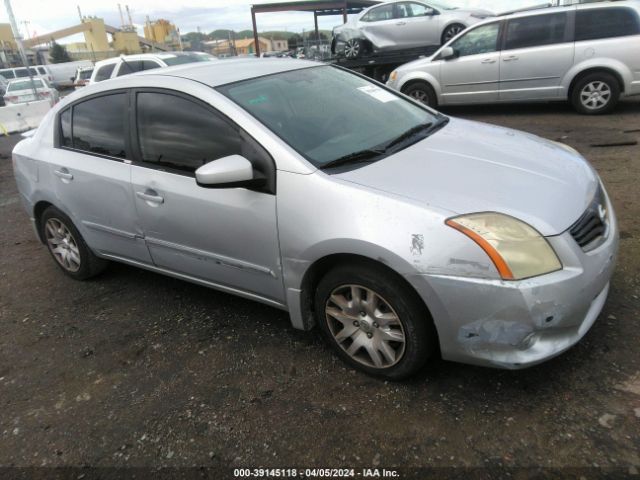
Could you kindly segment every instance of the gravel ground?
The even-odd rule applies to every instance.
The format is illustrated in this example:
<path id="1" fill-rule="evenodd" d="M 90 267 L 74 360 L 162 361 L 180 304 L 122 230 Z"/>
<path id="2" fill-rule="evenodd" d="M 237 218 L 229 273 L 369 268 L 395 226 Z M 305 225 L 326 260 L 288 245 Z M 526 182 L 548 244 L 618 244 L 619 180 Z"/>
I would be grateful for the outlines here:
<path id="1" fill-rule="evenodd" d="M 346 368 L 319 339 L 317 333 L 293 331 L 284 312 L 232 296 L 115 263 L 101 276 L 89 282 L 75 282 L 62 274 L 35 238 L 20 204 L 11 170 L 10 151 L 20 137 L 0 138 L 0 394 L 0 466 L 213 467 L 217 478 L 232 477 L 233 467 L 401 467 L 418 478 L 427 476 L 409 467 L 468 467 L 467 472 L 500 472 L 502 468 L 546 469 L 539 474 L 573 474 L 587 478 L 604 474 L 635 475 L 640 469 L 640 249 L 639 146 L 593 147 L 597 144 L 640 142 L 640 101 L 625 102 L 612 116 L 580 117 L 564 105 L 511 106 L 450 109 L 445 113 L 525 130 L 575 147 L 590 160 L 602 176 L 616 208 L 621 228 L 621 251 L 609 299 L 596 325 L 576 348 L 541 366 L 513 373 L 435 360 L 413 380 L 400 383 L 382 382 Z M 438 476 L 457 475 L 458 470 L 442 468 Z M 513 470 L 526 477 L 534 470 Z M 7 475 L 27 471 L 5 470 Z"/>

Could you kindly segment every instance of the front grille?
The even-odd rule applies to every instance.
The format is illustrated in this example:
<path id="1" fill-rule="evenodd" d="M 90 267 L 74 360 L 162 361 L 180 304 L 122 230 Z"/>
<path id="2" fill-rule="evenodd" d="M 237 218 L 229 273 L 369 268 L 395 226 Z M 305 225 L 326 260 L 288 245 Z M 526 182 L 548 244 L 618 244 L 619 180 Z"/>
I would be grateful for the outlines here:
<path id="1" fill-rule="evenodd" d="M 606 236 L 608 228 L 608 214 L 604 194 L 601 188 L 599 188 L 592 202 L 584 213 L 576 223 L 570 227 L 570 233 L 574 239 L 582 249 L 586 251 L 594 249 L 602 243 Z"/>

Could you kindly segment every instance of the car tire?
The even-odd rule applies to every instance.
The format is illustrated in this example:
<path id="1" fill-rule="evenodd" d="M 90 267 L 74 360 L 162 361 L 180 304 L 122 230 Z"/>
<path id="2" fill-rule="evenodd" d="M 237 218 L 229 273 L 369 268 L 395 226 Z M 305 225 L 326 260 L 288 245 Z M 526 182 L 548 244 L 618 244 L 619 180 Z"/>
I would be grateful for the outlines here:
<path id="1" fill-rule="evenodd" d="M 69 217 L 55 207 L 49 206 L 41 215 L 39 224 L 41 236 L 54 260 L 64 273 L 77 280 L 84 280 L 92 277 L 102 272 L 109 262 L 96 256 L 89 248 Z"/>
<path id="2" fill-rule="evenodd" d="M 344 52 L 345 57 L 349 59 L 356 59 L 362 57 L 365 51 L 366 46 L 363 40 L 357 38 L 353 38 L 345 41 Z"/>
<path id="3" fill-rule="evenodd" d="M 442 34 L 441 39 L 441 45 L 443 45 L 453 38 L 461 32 L 467 28 L 461 24 L 453 24 L 446 27 Z"/>
<path id="4" fill-rule="evenodd" d="M 402 93 L 432 108 L 437 108 L 438 104 L 435 92 L 432 86 L 426 82 L 418 81 L 420 82 L 413 82 L 402 89 Z"/>
<path id="5" fill-rule="evenodd" d="M 620 86 L 618 80 L 611 74 L 604 72 L 597 72 L 588 74 L 578 80 L 573 87 L 571 98 L 571 102 L 575 110 L 581 114 L 592 115 L 597 115 L 609 113 L 616 107 L 620 97 Z"/>
<path id="6" fill-rule="evenodd" d="M 400 380 L 408 377 L 420 370 L 437 349 L 437 335 L 428 311 L 415 292 L 399 276 L 396 280 L 386 269 L 365 263 L 355 263 L 334 268 L 321 279 L 315 292 L 314 305 L 315 315 L 322 334 L 341 359 L 351 366 L 368 374 L 392 380 Z"/>

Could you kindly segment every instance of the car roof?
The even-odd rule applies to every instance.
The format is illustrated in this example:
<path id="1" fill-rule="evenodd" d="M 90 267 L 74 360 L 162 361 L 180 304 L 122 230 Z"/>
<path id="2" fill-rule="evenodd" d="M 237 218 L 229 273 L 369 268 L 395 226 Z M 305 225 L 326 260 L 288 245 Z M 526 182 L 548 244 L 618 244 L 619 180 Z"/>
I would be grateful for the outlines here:
<path id="1" fill-rule="evenodd" d="M 214 87 L 239 81 L 288 71 L 325 65 L 317 62 L 284 58 L 246 58 L 238 59 L 222 60 L 218 62 L 204 62 L 187 64 L 159 69 L 147 70 L 130 75 L 141 76 L 149 75 L 156 76 L 169 76 L 193 80 L 209 86 Z"/>

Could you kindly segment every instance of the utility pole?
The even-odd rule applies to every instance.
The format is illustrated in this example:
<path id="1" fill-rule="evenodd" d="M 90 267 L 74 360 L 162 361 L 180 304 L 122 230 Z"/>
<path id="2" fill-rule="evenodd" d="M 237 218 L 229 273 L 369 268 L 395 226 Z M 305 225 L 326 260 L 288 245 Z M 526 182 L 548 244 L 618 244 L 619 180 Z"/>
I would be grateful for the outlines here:
<path id="1" fill-rule="evenodd" d="M 22 38 L 18 29 L 16 21 L 13 12 L 10 0 L 5 0 L 5 6 L 9 19 L 13 33 L 23 64 L 26 68 L 28 76 L 30 80 L 31 86 L 33 90 L 34 96 L 37 100 L 37 89 L 31 72 L 26 54 L 22 42 Z"/>

